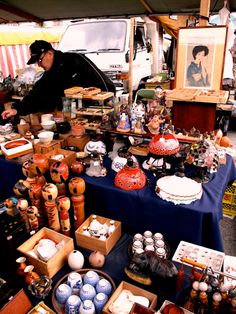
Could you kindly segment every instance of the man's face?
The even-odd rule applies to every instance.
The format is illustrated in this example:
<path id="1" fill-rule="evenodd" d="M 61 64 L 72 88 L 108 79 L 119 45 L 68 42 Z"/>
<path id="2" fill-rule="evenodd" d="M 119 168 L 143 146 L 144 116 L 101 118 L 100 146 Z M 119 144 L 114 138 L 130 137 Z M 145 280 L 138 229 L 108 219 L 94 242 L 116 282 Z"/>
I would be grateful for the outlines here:
<path id="1" fill-rule="evenodd" d="M 41 67 L 46 71 L 50 70 L 50 67 L 51 69 L 53 63 L 54 53 L 51 51 L 45 51 L 47 52 L 43 52 L 40 57 L 37 63 Z"/>

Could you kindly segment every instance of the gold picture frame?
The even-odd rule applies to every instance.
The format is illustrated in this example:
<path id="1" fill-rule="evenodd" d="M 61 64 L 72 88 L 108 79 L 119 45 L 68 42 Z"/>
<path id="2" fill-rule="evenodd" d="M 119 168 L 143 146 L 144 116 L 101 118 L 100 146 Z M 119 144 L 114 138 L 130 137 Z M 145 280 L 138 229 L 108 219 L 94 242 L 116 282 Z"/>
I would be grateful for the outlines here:
<path id="1" fill-rule="evenodd" d="M 189 88 L 194 89 L 221 90 L 223 69 L 224 65 L 225 49 L 227 34 L 227 29 L 225 26 L 207 27 L 180 28 L 178 32 L 177 49 L 176 75 L 175 86 L 176 89 Z"/>

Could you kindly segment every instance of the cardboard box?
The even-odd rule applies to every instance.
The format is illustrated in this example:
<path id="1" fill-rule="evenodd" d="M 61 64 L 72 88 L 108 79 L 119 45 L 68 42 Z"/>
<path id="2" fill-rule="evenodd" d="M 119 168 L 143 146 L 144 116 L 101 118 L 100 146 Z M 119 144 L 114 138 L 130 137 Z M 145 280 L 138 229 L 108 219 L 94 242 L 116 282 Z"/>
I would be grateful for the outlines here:
<path id="1" fill-rule="evenodd" d="M 49 159 L 49 163 L 50 165 L 56 161 L 58 160 L 54 159 L 53 160 L 53 156 L 61 154 L 65 156 L 64 157 L 61 161 L 62 161 L 68 164 L 69 167 L 73 162 L 77 161 L 76 160 L 76 153 L 68 150 L 57 148 L 47 153 L 46 154 L 46 155 Z"/>
<path id="2" fill-rule="evenodd" d="M 74 244 L 73 239 L 48 228 L 45 227 L 41 229 L 29 239 L 22 244 L 17 249 L 20 253 L 26 256 L 28 263 L 34 266 L 35 271 L 41 274 L 46 275 L 51 278 L 67 263 L 67 259 L 70 252 L 74 251 Z M 57 243 L 61 242 L 62 240 L 66 241 L 64 247 L 57 252 L 49 261 L 45 262 L 28 254 L 28 251 L 32 250 L 40 239 L 47 238 L 56 242 Z"/>
<path id="3" fill-rule="evenodd" d="M 5 155 L 6 159 L 11 159 L 33 152 L 33 147 L 32 143 L 28 140 L 24 138 L 20 138 L 15 140 L 14 140 L 3 143 L 1 146 L 2 153 Z"/>
<path id="4" fill-rule="evenodd" d="M 95 250 L 100 251 L 102 254 L 107 255 L 111 250 L 119 239 L 121 235 L 121 222 L 117 221 L 115 221 L 114 226 L 115 224 L 115 229 L 113 233 L 108 237 L 106 241 L 100 240 L 94 237 L 85 235 L 83 233 L 83 226 L 89 226 L 93 218 L 92 219 L 92 214 L 85 222 L 81 224 L 79 228 L 75 231 L 76 242 L 78 246 L 94 251 Z M 102 224 L 107 223 L 109 226 L 109 222 L 111 219 L 100 216 L 97 216 L 97 220 Z"/>
<path id="5" fill-rule="evenodd" d="M 58 148 L 59 150 L 61 147 L 61 141 L 57 140 L 53 140 L 53 141 L 47 144 L 37 143 L 33 145 L 34 149 L 35 154 L 36 153 L 40 153 L 45 154 L 53 150 Z"/>
<path id="6" fill-rule="evenodd" d="M 123 290 L 127 290 L 131 291 L 134 295 L 142 296 L 148 298 L 150 302 L 148 309 L 154 310 L 156 306 L 157 302 L 157 295 L 154 294 L 148 291 L 131 284 L 124 281 L 123 280 L 114 292 L 104 307 L 102 311 L 103 314 L 111 314 L 109 307 L 118 297 L 122 291 Z"/>
<path id="7" fill-rule="evenodd" d="M 174 304 L 174 303 L 167 300 L 165 300 L 162 305 L 158 312 L 156 313 L 162 313 L 163 309 L 164 311 L 165 306 L 167 306 L 169 304 Z M 191 312 L 188 310 L 181 307 L 179 308 L 182 309 L 184 313 L 185 314 L 193 314 L 195 313 Z"/>

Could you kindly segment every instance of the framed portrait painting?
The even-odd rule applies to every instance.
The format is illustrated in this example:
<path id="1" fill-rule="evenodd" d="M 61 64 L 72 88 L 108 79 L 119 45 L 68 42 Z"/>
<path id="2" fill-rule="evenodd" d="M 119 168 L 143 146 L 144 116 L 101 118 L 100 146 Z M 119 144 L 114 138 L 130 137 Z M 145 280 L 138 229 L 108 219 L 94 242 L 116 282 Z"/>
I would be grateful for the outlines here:
<path id="1" fill-rule="evenodd" d="M 196 89 L 219 90 L 221 89 L 224 63 L 226 39 L 227 35 L 227 28 L 224 26 L 220 26 L 212 27 L 208 27 L 180 28 L 178 33 L 177 52 L 176 75 L 176 79 L 175 88 L 179 89 L 186 88 Z"/>

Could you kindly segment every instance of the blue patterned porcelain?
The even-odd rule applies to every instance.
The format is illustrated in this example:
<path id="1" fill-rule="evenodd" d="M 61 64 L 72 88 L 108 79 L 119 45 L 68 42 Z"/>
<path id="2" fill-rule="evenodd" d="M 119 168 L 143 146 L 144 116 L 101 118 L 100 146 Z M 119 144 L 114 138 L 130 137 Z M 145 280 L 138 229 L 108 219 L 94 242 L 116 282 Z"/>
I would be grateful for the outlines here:
<path id="1" fill-rule="evenodd" d="M 82 303 L 80 298 L 78 297 L 80 296 L 75 295 L 71 295 L 67 300 L 65 306 L 65 314 L 79 314 L 79 310 L 81 303 Z"/>
<path id="2" fill-rule="evenodd" d="M 75 272 L 71 272 L 68 276 L 67 280 L 67 284 L 72 288 L 72 294 L 80 295 L 79 294 L 79 292 L 83 284 L 81 275 L 79 273 Z"/>
<path id="3" fill-rule="evenodd" d="M 106 294 L 102 293 L 98 293 L 95 297 L 93 301 L 94 305 L 95 305 L 96 313 L 99 314 L 101 313 L 104 306 L 107 302 L 108 300 L 108 296 Z"/>
<path id="4" fill-rule="evenodd" d="M 62 304 L 66 303 L 67 299 L 71 296 L 72 292 L 72 291 L 71 287 L 64 283 L 60 285 L 59 285 L 56 290 L 56 299 L 58 303 Z"/>
<path id="5" fill-rule="evenodd" d="M 84 284 L 89 284 L 95 287 L 98 282 L 100 279 L 99 275 L 94 271 L 91 270 L 89 271 L 84 275 L 83 280 Z"/>
<path id="6" fill-rule="evenodd" d="M 107 279 L 103 278 L 104 279 L 100 279 L 96 286 L 96 289 L 97 293 L 101 293 L 101 292 L 109 296 L 111 294 L 112 290 L 112 286 L 111 284 Z"/>
<path id="7" fill-rule="evenodd" d="M 96 294 L 96 290 L 95 289 L 92 285 L 88 284 L 84 284 L 80 290 L 80 295 L 79 295 L 82 301 L 87 300 L 93 300 L 93 298 L 94 298 Z"/>
<path id="8" fill-rule="evenodd" d="M 79 314 L 95 314 L 95 307 L 92 301 L 90 300 L 85 300 L 85 301 L 81 303 L 79 310 Z"/>

